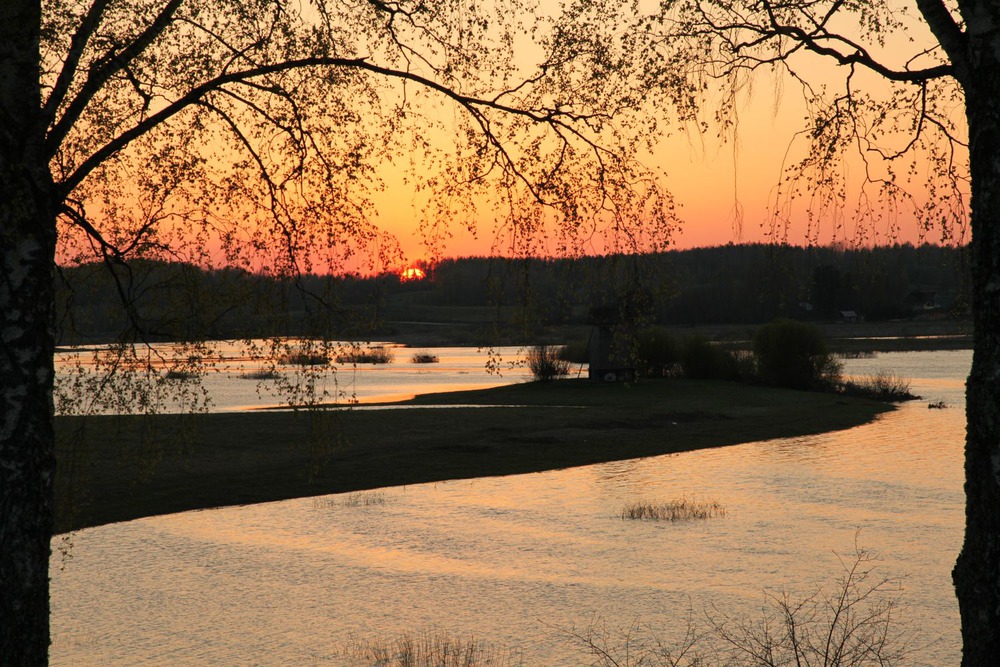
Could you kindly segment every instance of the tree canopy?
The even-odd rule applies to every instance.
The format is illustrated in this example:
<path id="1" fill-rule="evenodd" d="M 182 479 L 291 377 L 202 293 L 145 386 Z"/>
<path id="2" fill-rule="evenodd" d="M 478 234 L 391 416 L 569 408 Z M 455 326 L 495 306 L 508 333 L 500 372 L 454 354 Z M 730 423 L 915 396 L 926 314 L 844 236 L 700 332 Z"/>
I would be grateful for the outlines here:
<path id="1" fill-rule="evenodd" d="M 968 385 L 967 538 L 955 575 L 962 614 L 965 665 L 988 665 L 1000 652 L 1000 481 L 991 473 L 1000 454 L 1000 171 L 995 158 L 1000 152 L 1000 4 L 991 0 L 856 1 L 852 0 L 610 2 L 579 0 L 554 11 L 541 1 L 398 0 L 6 0 L 0 7 L 0 219 L 0 392 L 4 420 L 0 430 L 0 652 L 16 664 L 43 664 L 47 653 L 47 566 L 51 525 L 54 275 L 57 263 L 99 257 L 115 277 L 126 306 L 129 257 L 232 264 L 292 276 L 318 268 L 333 270 L 361 261 L 390 263 L 396 249 L 372 215 L 382 176 L 395 167 L 426 191 L 422 232 L 433 250 L 452 224 L 473 225 L 489 210 L 501 244 L 513 255 L 663 249 L 676 223 L 672 200 L 640 159 L 673 120 L 734 136 L 742 93 L 766 71 L 805 99 L 804 151 L 792 159 L 776 196 L 772 226 L 778 240 L 793 223 L 810 229 L 822 219 L 869 221 L 857 238 L 910 216 L 948 239 L 958 236 L 970 214 L 975 352 Z M 813 57 L 835 64 L 835 72 L 812 75 Z"/>

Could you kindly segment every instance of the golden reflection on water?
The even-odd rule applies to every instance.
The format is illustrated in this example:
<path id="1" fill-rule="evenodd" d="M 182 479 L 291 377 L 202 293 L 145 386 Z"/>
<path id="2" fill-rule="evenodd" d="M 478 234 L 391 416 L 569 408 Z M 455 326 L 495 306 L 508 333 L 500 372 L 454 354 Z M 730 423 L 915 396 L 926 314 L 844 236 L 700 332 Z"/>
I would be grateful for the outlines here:
<path id="1" fill-rule="evenodd" d="M 957 610 L 949 574 L 962 537 L 962 381 L 931 378 L 913 388 L 926 397 L 861 428 L 812 437 L 779 440 L 536 474 L 384 489 L 379 503 L 350 503 L 342 496 L 189 513 L 80 531 L 65 571 L 53 570 L 53 664 L 337 664 L 334 655 L 350 634 L 388 638 L 430 629 L 487 639 L 523 651 L 527 665 L 577 665 L 589 661 L 584 648 L 566 640 L 565 628 L 587 629 L 600 619 L 610 628 L 626 628 L 638 619 L 669 636 L 689 614 L 700 621 L 715 608 L 736 615 L 758 613 L 765 588 L 804 597 L 839 575 L 838 553 L 849 558 L 856 542 L 880 552 L 879 574 L 900 579 L 900 625 L 921 630 L 921 642 L 908 665 L 956 665 L 960 649 Z M 722 518 L 673 524 L 621 520 L 622 505 L 638 499 L 660 501 L 681 498 L 719 501 L 728 513 Z M 939 399 L 955 407 L 931 411 L 925 404 Z M 926 356 L 901 361 L 933 369 Z"/>

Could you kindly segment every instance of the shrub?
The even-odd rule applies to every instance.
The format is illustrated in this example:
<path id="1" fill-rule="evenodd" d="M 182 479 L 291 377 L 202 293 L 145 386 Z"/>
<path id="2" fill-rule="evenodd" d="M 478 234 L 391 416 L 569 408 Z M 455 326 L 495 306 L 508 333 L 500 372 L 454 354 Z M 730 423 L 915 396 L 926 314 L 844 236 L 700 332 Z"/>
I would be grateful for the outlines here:
<path id="1" fill-rule="evenodd" d="M 578 364 L 589 363 L 590 359 L 588 344 L 583 342 L 572 342 L 561 347 L 558 352 L 558 358 L 571 364 Z"/>
<path id="2" fill-rule="evenodd" d="M 640 374 L 650 377 L 662 377 L 676 374 L 678 366 L 682 359 L 681 346 L 675 337 L 664 330 L 659 328 L 651 328 L 640 331 L 637 337 L 635 349 L 636 365 Z"/>
<path id="3" fill-rule="evenodd" d="M 756 381 L 759 375 L 757 360 L 756 356 L 751 350 L 737 349 L 729 351 L 732 366 L 736 379 L 746 382 Z"/>
<path id="4" fill-rule="evenodd" d="M 415 353 L 411 358 L 411 362 L 417 364 L 422 364 L 439 363 L 439 356 L 427 353 Z"/>
<path id="5" fill-rule="evenodd" d="M 754 350 L 757 360 L 759 377 L 763 382 L 779 386 L 797 389 L 820 389 L 840 384 L 841 363 L 829 353 L 822 331 L 815 326 L 792 320 L 777 320 L 758 329 L 754 339 Z"/>
<path id="6" fill-rule="evenodd" d="M 789 594 L 768 592 L 760 617 L 732 618 L 717 610 L 709 616 L 710 629 L 706 632 L 696 627 L 692 617 L 679 624 L 680 636 L 661 638 L 650 628 L 637 623 L 614 632 L 602 625 L 592 625 L 588 632 L 567 631 L 569 637 L 581 643 L 593 660 L 590 664 L 603 667 L 703 667 L 722 664 L 732 667 L 771 667 L 779 665 L 809 665 L 817 667 L 878 667 L 907 664 L 908 643 L 916 634 L 902 631 L 896 603 L 899 587 L 895 581 L 874 576 L 874 555 L 859 548 L 853 560 L 841 560 L 843 572 L 833 585 L 801 598 L 793 598 Z"/>
<path id="7" fill-rule="evenodd" d="M 714 344 L 700 336 L 693 336 L 684 340 L 682 347 L 680 363 L 684 376 L 693 379 L 733 379 L 736 375 L 734 362 L 728 351 Z"/>
<path id="8" fill-rule="evenodd" d="M 535 380 L 546 382 L 569 374 L 569 363 L 559 357 L 559 350 L 556 346 L 538 345 L 530 348 L 527 357 L 527 364 Z"/>

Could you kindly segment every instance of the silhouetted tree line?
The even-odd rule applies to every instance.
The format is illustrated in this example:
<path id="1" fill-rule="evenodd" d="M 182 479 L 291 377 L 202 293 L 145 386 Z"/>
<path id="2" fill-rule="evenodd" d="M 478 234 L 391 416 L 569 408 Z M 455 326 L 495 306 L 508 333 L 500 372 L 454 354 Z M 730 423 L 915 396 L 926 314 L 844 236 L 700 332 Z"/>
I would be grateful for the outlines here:
<path id="1" fill-rule="evenodd" d="M 151 339 L 235 338 L 273 335 L 360 336 L 376 334 L 384 323 L 393 320 L 438 321 L 461 309 L 481 312 L 483 320 L 493 317 L 524 329 L 557 324 L 586 323 L 591 307 L 615 304 L 649 324 L 689 325 L 710 324 L 760 324 L 780 317 L 829 322 L 853 316 L 873 321 L 933 314 L 938 317 L 963 315 L 968 301 L 968 267 L 964 248 L 901 244 L 863 249 L 753 244 L 674 251 L 653 255 L 514 260 L 482 257 L 447 259 L 426 268 L 427 279 L 404 282 L 394 273 L 368 277 L 303 275 L 291 280 L 230 268 L 207 270 L 188 264 L 138 260 L 112 269 L 100 263 L 62 268 L 58 281 L 61 343 L 75 343 L 109 339 L 131 330 Z"/>

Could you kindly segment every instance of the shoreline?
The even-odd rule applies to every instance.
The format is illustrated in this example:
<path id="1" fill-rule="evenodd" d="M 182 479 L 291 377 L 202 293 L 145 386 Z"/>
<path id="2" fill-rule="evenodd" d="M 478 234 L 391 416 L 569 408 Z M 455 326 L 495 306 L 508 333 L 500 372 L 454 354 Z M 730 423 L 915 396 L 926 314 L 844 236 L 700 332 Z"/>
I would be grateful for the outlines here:
<path id="1" fill-rule="evenodd" d="M 384 404 L 408 409 L 264 411 L 183 415 L 57 417 L 56 534 L 109 523 L 178 512 L 441 481 L 534 472 L 847 429 L 870 422 L 893 405 L 831 394 L 785 390 L 727 382 L 666 379 L 627 385 L 594 384 L 584 380 L 513 384 L 490 389 L 420 395 L 410 400 Z"/>

